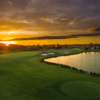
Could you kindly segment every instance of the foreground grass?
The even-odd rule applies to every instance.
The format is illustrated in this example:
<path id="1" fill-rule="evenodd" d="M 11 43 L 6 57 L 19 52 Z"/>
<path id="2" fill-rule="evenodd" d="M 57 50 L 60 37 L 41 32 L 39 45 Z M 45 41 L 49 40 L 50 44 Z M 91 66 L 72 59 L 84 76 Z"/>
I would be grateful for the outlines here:
<path id="1" fill-rule="evenodd" d="M 81 74 L 69 69 L 61 68 L 59 66 L 45 63 L 41 63 L 40 61 L 43 57 L 39 55 L 44 51 L 35 51 L 33 52 L 20 52 L 5 54 L 1 54 L 0 57 L 0 100 L 81 100 L 82 97 L 77 98 L 76 96 L 72 96 L 68 94 L 64 93 L 61 87 L 63 84 L 67 84 L 67 82 L 76 81 L 80 82 L 80 81 L 84 82 L 100 84 L 100 78 L 93 77 Z M 79 53 L 76 51 L 79 49 L 74 49 L 72 50 L 56 50 L 52 51 L 56 53 L 57 54 L 53 56 L 56 56 L 61 55 L 56 52 L 63 51 L 61 52 L 70 51 L 70 55 L 71 54 Z M 100 99 L 98 96 L 94 95 L 93 98 L 83 98 L 83 100 L 100 100 Z M 93 91 L 92 88 L 90 88 L 90 91 Z M 79 84 L 76 84 L 76 86 L 79 86 Z M 85 92 L 84 88 L 83 91 L 84 92 Z M 89 84 L 86 85 L 89 86 Z M 76 94 L 77 96 L 77 93 Z"/>

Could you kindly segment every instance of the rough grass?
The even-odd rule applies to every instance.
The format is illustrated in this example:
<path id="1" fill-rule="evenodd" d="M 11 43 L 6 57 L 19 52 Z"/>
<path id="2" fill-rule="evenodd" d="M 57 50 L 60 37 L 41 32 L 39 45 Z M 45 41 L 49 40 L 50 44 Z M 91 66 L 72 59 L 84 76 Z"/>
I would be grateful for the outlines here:
<path id="1" fill-rule="evenodd" d="M 59 66 L 45 63 L 41 63 L 40 61 L 43 57 L 39 55 L 44 51 L 34 51 L 32 52 L 19 52 L 14 53 L 2 54 L 0 56 L 0 100 L 79 100 L 79 99 L 72 96 L 70 96 L 62 92 L 63 91 L 59 88 L 63 83 L 71 81 L 85 81 L 94 82 L 100 84 L 100 78 L 93 77 L 77 73 L 69 69 L 60 68 Z M 71 54 L 77 53 L 76 52 L 76 50 L 70 50 Z M 97 98 L 93 100 L 100 100 L 100 98 Z M 67 51 L 66 49 L 65 51 Z M 58 55 L 57 53 L 56 55 Z M 55 51 L 56 53 L 56 50 Z"/>

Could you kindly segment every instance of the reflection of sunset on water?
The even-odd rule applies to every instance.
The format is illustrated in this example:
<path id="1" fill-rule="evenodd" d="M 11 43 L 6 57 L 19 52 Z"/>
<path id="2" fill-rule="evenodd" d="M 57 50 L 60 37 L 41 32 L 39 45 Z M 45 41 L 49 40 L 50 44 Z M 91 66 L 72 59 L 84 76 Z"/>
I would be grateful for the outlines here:
<path id="1" fill-rule="evenodd" d="M 64 56 L 57 57 L 45 59 L 46 62 L 54 63 L 58 64 L 65 65 L 76 68 L 80 70 L 80 69 L 85 71 L 90 72 L 100 73 L 100 67 L 99 69 L 100 63 L 99 59 L 100 61 L 99 57 L 100 59 L 100 52 L 88 52 L 86 53 L 82 53 L 74 55 Z"/>

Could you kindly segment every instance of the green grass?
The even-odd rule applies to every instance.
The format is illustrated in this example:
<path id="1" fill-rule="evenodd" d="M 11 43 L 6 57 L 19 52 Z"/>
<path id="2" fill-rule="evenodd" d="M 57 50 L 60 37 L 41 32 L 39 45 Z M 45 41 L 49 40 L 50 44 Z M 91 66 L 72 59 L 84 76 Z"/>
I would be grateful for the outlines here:
<path id="1" fill-rule="evenodd" d="M 100 98 L 100 84 L 94 82 L 84 81 L 68 81 L 70 82 L 63 83 L 60 87 L 60 88 L 62 91 L 64 93 L 75 98 L 77 98 L 81 100 L 88 99 L 86 100 L 93 99 Z"/>
<path id="2" fill-rule="evenodd" d="M 43 52 L 45 51 L 35 51 L 31 52 L 18 52 L 5 54 L 1 54 L 0 57 L 0 100 L 80 100 L 80 98 L 75 97 L 75 96 L 64 93 L 59 87 L 63 84 L 67 82 L 82 81 L 83 83 L 86 82 L 91 82 L 87 84 L 87 87 L 91 88 L 91 89 L 93 88 L 89 86 L 93 83 L 93 85 L 96 84 L 100 84 L 100 78 L 93 77 L 81 74 L 69 69 L 61 68 L 59 66 L 51 64 L 43 63 L 40 62 L 40 59 L 45 58 L 39 55 Z M 70 51 L 70 54 L 76 54 L 78 49 L 73 49 L 71 50 L 64 50 L 66 51 Z M 100 98 L 96 95 L 95 94 L 93 98 L 89 98 L 89 100 L 100 100 Z M 56 52 L 55 56 L 61 55 L 62 54 L 58 54 L 59 51 L 64 52 L 63 50 L 55 50 L 52 52 Z M 75 84 L 75 85 L 78 89 L 79 84 Z M 83 100 L 87 99 L 85 98 L 83 98 Z M 73 95 L 77 95 L 77 92 L 76 94 Z M 99 85 L 98 88 L 100 88 Z M 85 90 L 82 91 L 85 92 Z M 66 89 L 66 84 L 65 87 Z M 74 91 L 73 93 L 75 93 Z"/>

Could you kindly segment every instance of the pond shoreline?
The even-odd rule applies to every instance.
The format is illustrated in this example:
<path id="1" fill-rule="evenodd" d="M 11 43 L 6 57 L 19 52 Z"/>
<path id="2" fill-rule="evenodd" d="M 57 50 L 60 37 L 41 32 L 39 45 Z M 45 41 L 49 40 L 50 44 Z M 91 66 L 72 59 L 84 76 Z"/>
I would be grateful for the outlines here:
<path id="1" fill-rule="evenodd" d="M 100 77 L 100 74 L 98 73 L 85 71 L 81 69 L 80 69 L 70 66 L 62 64 L 52 63 L 54 62 L 48 62 L 44 60 L 47 59 L 56 57 L 67 56 L 79 54 L 83 53 L 87 53 L 96 52 L 100 53 L 100 51 L 83 51 L 81 52 L 82 51 L 75 53 L 64 54 L 66 55 L 62 54 L 64 55 L 57 55 L 49 57 L 45 57 L 40 60 L 40 62 L 47 63 L 47 64 L 51 64 L 59 66 L 61 68 L 67 68 L 72 70 L 78 73 L 79 73 L 92 76 L 99 77 Z"/>

